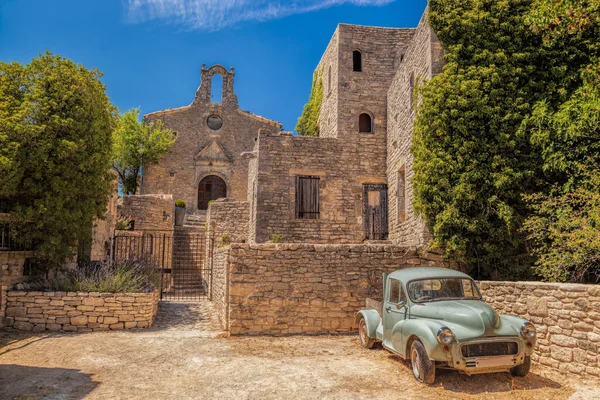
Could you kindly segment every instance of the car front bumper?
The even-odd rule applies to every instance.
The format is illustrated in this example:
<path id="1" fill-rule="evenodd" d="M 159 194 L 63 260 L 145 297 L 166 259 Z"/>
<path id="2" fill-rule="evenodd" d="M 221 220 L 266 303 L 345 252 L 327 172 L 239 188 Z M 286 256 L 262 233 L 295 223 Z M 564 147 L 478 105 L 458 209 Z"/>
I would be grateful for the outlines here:
<path id="1" fill-rule="evenodd" d="M 455 342 L 448 346 L 446 351 L 442 345 L 442 350 L 446 359 L 436 361 L 440 362 L 440 366 L 446 366 L 450 368 L 455 369 L 470 375 L 473 374 L 510 371 L 509 370 L 521 364 L 525 361 L 525 357 L 532 354 L 535 341 L 527 341 L 520 337 L 495 337 L 491 338 L 478 338 L 466 341 Z M 510 352 L 510 354 L 498 354 L 490 355 L 485 353 L 472 356 L 464 356 L 462 350 L 462 346 L 473 345 L 484 345 L 505 342 L 512 342 L 516 343 L 518 348 L 516 352 Z"/>

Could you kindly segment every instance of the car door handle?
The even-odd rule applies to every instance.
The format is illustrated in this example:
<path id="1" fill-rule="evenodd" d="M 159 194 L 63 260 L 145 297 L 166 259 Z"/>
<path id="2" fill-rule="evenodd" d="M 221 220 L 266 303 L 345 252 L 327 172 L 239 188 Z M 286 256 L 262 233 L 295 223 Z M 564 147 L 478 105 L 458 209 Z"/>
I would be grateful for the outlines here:
<path id="1" fill-rule="evenodd" d="M 387 307 L 385 310 L 387 311 L 385 312 L 389 312 L 387 313 L 391 312 L 391 307 Z"/>

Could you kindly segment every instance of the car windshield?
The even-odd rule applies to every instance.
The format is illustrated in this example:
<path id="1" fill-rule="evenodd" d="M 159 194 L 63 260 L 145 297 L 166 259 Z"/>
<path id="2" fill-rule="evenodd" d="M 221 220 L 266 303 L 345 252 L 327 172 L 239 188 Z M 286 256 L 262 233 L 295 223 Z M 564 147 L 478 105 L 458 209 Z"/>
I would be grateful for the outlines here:
<path id="1" fill-rule="evenodd" d="M 460 300 L 475 299 L 480 300 L 481 296 L 475 283 L 472 279 L 464 278 L 434 278 L 430 279 L 415 280 L 408 283 L 408 293 L 412 301 L 419 303 L 424 302 L 448 300 Z"/>

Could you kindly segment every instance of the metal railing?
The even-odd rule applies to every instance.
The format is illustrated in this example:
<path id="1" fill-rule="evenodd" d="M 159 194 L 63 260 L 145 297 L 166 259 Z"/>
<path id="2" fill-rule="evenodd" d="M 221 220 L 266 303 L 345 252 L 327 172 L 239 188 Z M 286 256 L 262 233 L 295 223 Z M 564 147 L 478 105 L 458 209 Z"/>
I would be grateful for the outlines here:
<path id="1" fill-rule="evenodd" d="M 0 222 L 0 252 L 6 252 L 33 251 L 35 247 L 31 241 L 25 240 L 19 236 L 18 232 L 11 228 L 11 224 L 7 222 Z"/>

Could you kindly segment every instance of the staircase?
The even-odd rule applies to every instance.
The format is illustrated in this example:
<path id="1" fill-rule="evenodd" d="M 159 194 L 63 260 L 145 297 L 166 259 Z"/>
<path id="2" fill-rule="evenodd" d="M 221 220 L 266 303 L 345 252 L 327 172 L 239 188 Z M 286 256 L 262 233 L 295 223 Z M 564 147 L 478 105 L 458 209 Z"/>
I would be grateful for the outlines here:
<path id="1" fill-rule="evenodd" d="M 205 290 L 206 282 L 206 277 L 202 277 L 202 269 L 204 264 L 205 248 L 205 239 L 204 230 L 200 229 L 195 226 L 186 226 L 182 227 L 176 227 L 174 234 L 173 256 L 172 280 L 173 284 L 172 289 L 180 291 L 194 291 Z"/>
<path id="2" fill-rule="evenodd" d="M 184 227 L 198 228 L 203 230 L 205 229 L 206 221 L 206 215 L 204 214 L 187 214 L 186 217 L 184 224 Z"/>

